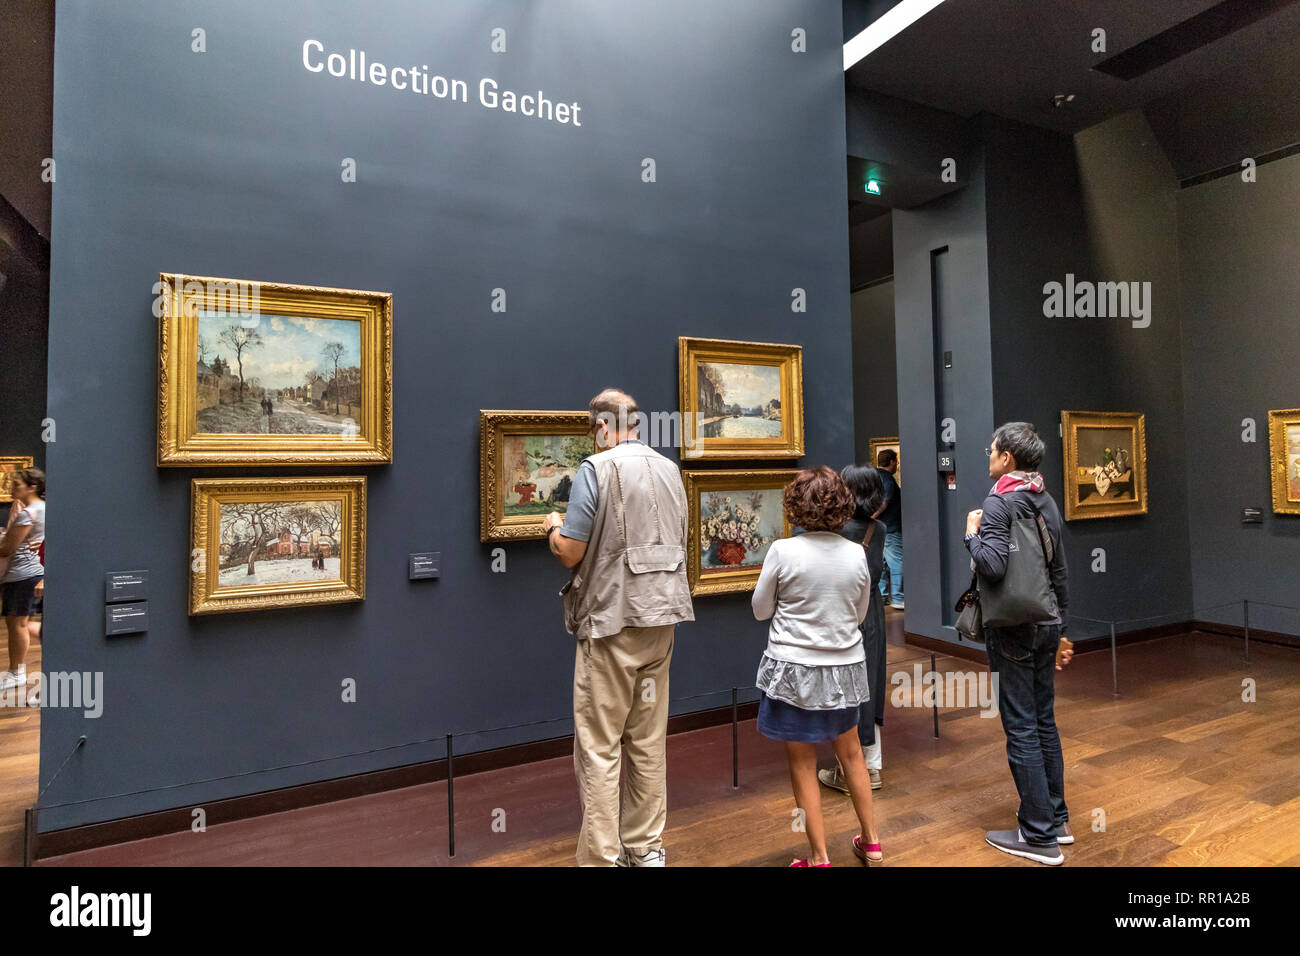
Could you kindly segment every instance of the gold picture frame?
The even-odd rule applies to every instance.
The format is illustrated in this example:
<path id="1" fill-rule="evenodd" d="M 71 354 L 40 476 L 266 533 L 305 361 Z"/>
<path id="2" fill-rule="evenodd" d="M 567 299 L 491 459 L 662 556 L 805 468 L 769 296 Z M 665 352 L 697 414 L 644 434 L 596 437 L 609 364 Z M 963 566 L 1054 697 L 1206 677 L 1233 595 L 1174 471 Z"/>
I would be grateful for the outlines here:
<path id="1" fill-rule="evenodd" d="M 796 458 L 804 454 L 804 432 L 801 346 L 685 337 L 679 337 L 679 395 L 681 418 L 682 460 Z M 709 435 L 705 431 L 735 431 L 733 435 Z"/>
<path id="2" fill-rule="evenodd" d="M 544 538 L 543 521 L 550 510 L 564 512 L 568 492 L 581 460 L 595 451 L 587 411 L 480 410 L 480 541 L 485 542 Z M 529 437 L 535 447 L 529 449 Z"/>
<path id="3" fill-rule="evenodd" d="M 158 287 L 159 344 L 157 465 L 162 466 L 288 465 L 367 465 L 392 463 L 393 390 L 392 295 L 388 293 L 161 273 Z M 260 357 L 273 380 L 261 385 L 250 373 Z M 253 411 L 255 397 L 261 411 Z"/>
<path id="4" fill-rule="evenodd" d="M 1300 515 L 1300 408 L 1269 410 L 1269 437 L 1271 481 L 1274 513 Z"/>
<path id="5" fill-rule="evenodd" d="M 1061 418 L 1064 452 L 1064 479 L 1065 517 L 1067 521 L 1076 520 L 1140 515 L 1148 513 L 1148 495 L 1145 417 L 1143 413 L 1062 411 Z"/>
<path id="6" fill-rule="evenodd" d="M 192 479 L 190 615 L 251 611 L 365 600 L 366 480 L 364 476 L 337 477 Z"/>
<path id="7" fill-rule="evenodd" d="M 898 468 L 893 477 L 901 489 L 901 446 L 898 436 L 869 438 L 869 459 L 867 463 L 872 467 L 878 467 L 877 458 L 879 451 L 891 448 L 899 455 L 897 460 Z"/>
<path id="8" fill-rule="evenodd" d="M 688 503 L 687 571 L 692 596 L 753 591 L 759 576 L 763 558 L 773 539 L 790 537 L 792 528 L 782 504 L 782 490 L 798 473 L 797 469 L 736 470 L 683 470 L 683 477 Z M 746 508 L 751 515 L 768 508 L 768 514 L 758 514 L 758 536 L 765 539 L 760 552 L 734 540 L 709 539 L 703 528 L 707 517 L 721 517 L 730 524 L 743 519 L 745 512 L 736 515 L 736 508 Z M 752 499 L 742 500 L 739 494 L 763 493 L 756 510 Z M 714 497 L 711 515 L 704 515 L 709 503 L 705 496 Z M 770 511 L 774 507 L 778 513 L 774 521 Z M 723 553 L 724 548 L 731 548 L 732 554 Z"/>
<path id="9" fill-rule="evenodd" d="M 17 471 L 34 465 L 34 459 L 30 456 L 0 456 L 0 503 L 8 503 L 13 501 L 12 492 L 10 485 L 10 475 Z"/>

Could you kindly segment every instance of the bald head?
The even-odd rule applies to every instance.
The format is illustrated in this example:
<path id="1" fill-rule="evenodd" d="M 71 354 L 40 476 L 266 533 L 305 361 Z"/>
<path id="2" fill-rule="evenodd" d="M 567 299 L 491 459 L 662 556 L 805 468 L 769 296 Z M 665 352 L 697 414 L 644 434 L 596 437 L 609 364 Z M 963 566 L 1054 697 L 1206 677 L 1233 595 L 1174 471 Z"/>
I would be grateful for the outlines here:
<path id="1" fill-rule="evenodd" d="M 615 388 L 606 388 L 592 398 L 589 404 L 589 425 L 594 430 L 598 429 L 597 440 L 605 447 L 612 447 L 620 441 L 637 435 L 640 414 L 636 401 L 625 391 Z"/>

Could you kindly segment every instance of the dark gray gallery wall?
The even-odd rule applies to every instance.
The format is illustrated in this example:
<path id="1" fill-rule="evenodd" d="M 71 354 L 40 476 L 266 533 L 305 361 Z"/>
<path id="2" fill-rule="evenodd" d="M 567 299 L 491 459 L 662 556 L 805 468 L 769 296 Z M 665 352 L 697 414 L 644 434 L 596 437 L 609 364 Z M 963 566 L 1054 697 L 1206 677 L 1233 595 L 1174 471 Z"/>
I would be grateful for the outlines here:
<path id="1" fill-rule="evenodd" d="M 1300 407 L 1300 326 L 1295 307 L 1300 298 L 1300 200 L 1300 155 L 1259 165 L 1253 184 L 1234 174 L 1179 191 L 1177 198 L 1178 252 L 1182 278 L 1184 331 L 1182 357 L 1186 402 L 1186 473 L 1193 590 L 1196 607 L 1205 608 L 1242 600 L 1300 606 L 1300 517 L 1272 514 L 1267 421 L 1268 410 Z M 1251 604 L 1251 625 L 1285 633 L 1300 634 L 1300 613 L 1269 608 L 1262 604 Z M 1204 612 L 1200 618 L 1240 624 L 1242 615 L 1235 607 Z M 1241 525 L 1241 508 L 1254 507 L 1263 511 L 1263 525 Z M 1243 443 L 1243 419 L 1256 421 L 1256 442 Z"/>
<path id="2" fill-rule="evenodd" d="M 45 418 L 46 396 L 46 340 L 48 304 L 48 276 L 24 263 L 12 262 L 0 292 L 0 360 L 5 371 L 0 376 L 0 457 L 31 456 L 36 467 L 45 468 L 45 444 L 42 440 L 42 423 Z M 7 517 L 8 504 L 0 504 L 0 517 Z"/>
<path id="3" fill-rule="evenodd" d="M 844 387 L 851 372 L 841 20 L 836 4 L 669 1 L 640 6 L 603 2 L 432 4 L 424 2 L 269 4 L 247 0 L 185 4 L 61 2 L 56 36 L 54 149 L 60 166 L 54 199 L 49 404 L 60 431 L 49 451 L 52 598 L 47 625 L 46 668 L 105 672 L 103 717 L 54 708 L 42 717 L 42 830 L 443 757 L 442 734 L 456 731 L 461 752 L 569 733 L 573 642 L 563 631 L 557 591 L 567 577 L 539 541 L 508 546 L 506 574 L 490 572 L 491 548 L 478 542 L 478 409 L 580 409 L 600 386 L 622 384 L 648 409 L 676 410 L 678 334 L 803 344 L 807 463 L 848 461 L 854 444 Z M 358 605 L 188 619 L 186 612 L 190 478 L 281 473 L 250 469 L 156 469 L 156 332 L 151 289 L 160 270 L 393 292 L 395 318 L 395 464 L 368 470 L 367 599 Z M 306 72 L 300 52 L 306 38 L 394 63 L 420 63 L 443 75 L 581 102 L 583 127 L 573 128 Z M 767 635 L 743 596 L 696 601 L 697 623 L 679 628 L 671 689 L 674 713 L 720 705 L 751 683 Z M 102 636 L 104 572 L 149 568 L 151 631 L 111 641 Z M 443 579 L 414 585 L 405 580 L 408 551 L 441 550 Z M 508 54 L 488 50 L 493 27 L 507 29 Z M 808 313 L 791 313 L 791 289 L 806 289 Z M 192 28 L 206 28 L 207 53 L 191 53 Z M 343 158 L 357 159 L 357 183 L 340 182 Z M 507 290 L 508 312 L 490 312 L 492 289 Z M 808 53 L 791 52 L 793 28 L 807 30 Z M 341 681 L 357 680 L 357 703 L 340 702 Z M 657 160 L 657 183 L 641 182 L 643 157 Z M 549 722 L 492 734 L 475 731 L 536 721 Z M 296 474 L 358 473 L 342 468 L 287 471 Z M 62 766 L 81 733 L 88 743 Z"/>
<path id="4" fill-rule="evenodd" d="M 1186 621 L 1191 599 L 1184 477 L 1182 378 L 1178 359 L 1182 343 L 1175 213 L 1176 179 L 1140 111 L 1097 125 L 1071 138 L 988 116 L 984 132 L 988 163 L 989 283 L 993 330 L 993 373 L 996 419 L 1034 421 L 1047 446 L 1042 471 L 1058 501 L 1063 487 L 1063 443 L 1059 433 L 1061 410 L 1144 412 L 1146 423 L 1150 510 L 1146 516 L 1071 521 L 1066 536 L 1072 615 L 1109 621 L 1161 618 Z M 1139 329 L 1123 318 L 1048 318 L 1043 315 L 1044 284 L 1065 281 L 1067 272 L 1089 281 L 1151 281 L 1151 326 Z M 1093 572 L 1095 548 L 1105 550 L 1106 573 Z M 1096 632 L 1099 626 L 1075 620 L 1076 635 Z"/>
<path id="5" fill-rule="evenodd" d="M 0 0 L 0 22 L 5 26 L 0 32 L 0 89 L 3 99 L 0 109 L 0 193 L 44 238 L 50 235 L 51 184 L 42 178 L 44 160 L 51 157 L 51 119 L 53 80 L 52 56 L 55 15 L 55 3 L 26 0 Z"/>
<path id="6" fill-rule="evenodd" d="M 953 618 L 942 601 L 940 584 L 944 566 L 951 579 L 960 578 L 970 559 L 963 550 L 934 546 L 943 539 L 961 541 L 965 511 L 978 506 L 987 490 L 987 462 L 981 452 L 993 422 L 988 284 L 989 267 L 982 149 L 972 150 L 966 187 L 914 209 L 893 211 L 898 424 L 901 448 L 908 462 L 903 499 L 903 536 L 907 631 L 929 637 L 955 641 L 955 631 L 945 625 Z M 936 397 L 943 386 L 936 369 L 932 253 L 946 247 L 944 273 L 948 288 L 962 292 L 946 320 L 954 338 L 944 346 L 956 353 L 953 368 L 947 371 L 950 408 L 940 410 Z M 936 454 L 940 449 L 940 421 L 947 416 L 956 420 L 957 491 L 950 491 L 937 471 Z"/>
<path id="7" fill-rule="evenodd" d="M 853 293 L 851 301 L 854 409 L 855 460 L 860 463 L 869 461 L 869 442 L 872 437 L 896 436 L 898 432 L 898 401 L 894 309 L 894 285 L 892 280 L 885 280 Z"/>

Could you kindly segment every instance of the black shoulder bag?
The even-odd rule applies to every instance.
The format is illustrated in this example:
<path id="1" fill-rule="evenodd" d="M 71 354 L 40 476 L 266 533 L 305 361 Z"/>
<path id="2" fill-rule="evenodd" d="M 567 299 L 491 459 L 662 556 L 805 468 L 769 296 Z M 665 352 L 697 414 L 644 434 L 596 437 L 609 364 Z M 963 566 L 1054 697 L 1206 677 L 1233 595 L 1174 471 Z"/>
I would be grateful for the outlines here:
<path id="1" fill-rule="evenodd" d="M 1006 572 L 997 582 L 981 578 L 978 582 L 979 603 L 984 627 L 1005 627 L 1049 621 L 1059 616 L 1059 610 L 1049 571 L 1054 552 L 1045 521 L 1032 500 L 1026 499 L 1032 510 L 1032 517 L 1019 517 L 1012 514 L 1009 537 L 1010 541 Z"/>

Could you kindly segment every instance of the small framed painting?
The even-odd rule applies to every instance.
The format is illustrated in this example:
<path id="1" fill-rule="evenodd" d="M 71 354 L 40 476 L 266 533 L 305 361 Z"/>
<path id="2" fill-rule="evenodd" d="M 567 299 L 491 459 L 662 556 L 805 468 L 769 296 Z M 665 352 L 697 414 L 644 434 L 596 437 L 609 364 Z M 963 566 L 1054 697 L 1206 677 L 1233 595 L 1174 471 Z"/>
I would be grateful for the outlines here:
<path id="1" fill-rule="evenodd" d="M 804 453 L 801 346 L 679 337 L 679 371 L 682 459 L 726 459 L 797 458 Z"/>
<path id="2" fill-rule="evenodd" d="M 1074 520 L 1147 514 L 1148 510 L 1145 416 L 1140 413 L 1063 411 L 1061 415 L 1064 444 L 1065 520 Z"/>
<path id="3" fill-rule="evenodd" d="M 391 294 L 163 273 L 159 296 L 158 465 L 164 466 L 384 464 L 392 462 L 392 299 Z"/>
<path id="4" fill-rule="evenodd" d="M 898 436 L 869 438 L 869 464 L 873 467 L 880 467 L 879 455 L 880 451 L 891 450 L 895 454 L 898 468 L 893 477 L 901 488 L 901 457 L 900 444 Z"/>
<path id="5" fill-rule="evenodd" d="M 11 482 L 11 477 L 13 473 L 22 469 L 33 466 L 34 462 L 33 458 L 29 456 L 0 456 L 0 503 L 8 503 L 13 501 Z"/>
<path id="6" fill-rule="evenodd" d="M 1273 509 L 1275 513 L 1300 515 L 1300 408 L 1269 411 L 1269 439 L 1272 481 Z"/>
<path id="7" fill-rule="evenodd" d="M 799 473 L 795 470 L 685 470 L 683 474 L 689 509 L 687 568 L 692 596 L 752 591 L 757 581 L 764 559 L 773 541 L 790 536 L 792 528 L 784 512 L 782 498 L 784 487 Z"/>
<path id="8" fill-rule="evenodd" d="M 571 488 L 581 462 L 595 451 L 588 412 L 480 410 L 480 538 L 481 542 L 544 538 L 543 521 L 550 511 L 565 513 Z"/>
<path id="9" fill-rule="evenodd" d="M 193 479 L 191 510 L 191 581 L 189 609 L 190 615 L 261 610 L 364 600 L 365 588 L 366 478 L 361 477 Z"/>

